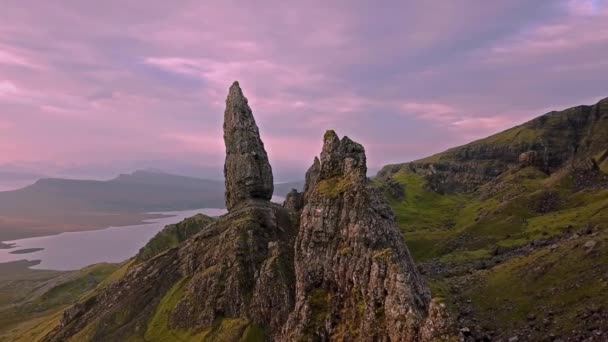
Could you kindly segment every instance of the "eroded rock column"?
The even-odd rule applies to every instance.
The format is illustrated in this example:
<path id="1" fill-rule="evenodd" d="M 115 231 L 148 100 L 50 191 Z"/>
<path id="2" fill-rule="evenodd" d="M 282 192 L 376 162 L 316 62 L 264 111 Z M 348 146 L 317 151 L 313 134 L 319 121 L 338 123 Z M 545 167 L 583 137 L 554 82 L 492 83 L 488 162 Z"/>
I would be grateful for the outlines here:
<path id="1" fill-rule="evenodd" d="M 224 170 L 226 188 L 225 192 L 226 206 L 229 211 L 247 199 L 257 199 L 270 200 L 273 193 L 273 179 L 272 170 L 262 141 L 250 107 L 247 99 L 243 94 L 238 82 L 235 81 L 230 88 L 226 103 L 226 107 L 224 115 L 224 138 L 226 149 L 226 156 Z"/>

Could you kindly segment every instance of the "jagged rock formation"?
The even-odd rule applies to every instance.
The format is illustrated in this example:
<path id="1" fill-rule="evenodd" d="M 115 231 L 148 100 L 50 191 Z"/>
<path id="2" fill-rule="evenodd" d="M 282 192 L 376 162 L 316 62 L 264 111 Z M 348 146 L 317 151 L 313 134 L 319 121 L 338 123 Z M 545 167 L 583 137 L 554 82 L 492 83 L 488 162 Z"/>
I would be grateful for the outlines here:
<path id="1" fill-rule="evenodd" d="M 224 172 L 226 187 L 226 206 L 229 211 L 245 200 L 255 198 L 270 200 L 273 193 L 273 179 L 271 167 L 255 121 L 247 99 L 243 94 L 239 84 L 235 81 L 230 88 L 226 103 L 226 107 L 224 115 L 224 138 L 226 149 L 226 156 Z"/>
<path id="2" fill-rule="evenodd" d="M 332 130 L 325 134 L 320 162 L 317 158 L 307 174 L 305 202 L 301 215 L 295 255 L 296 289 L 296 306 L 283 330 L 283 340 L 288 341 L 304 340 L 319 341 L 339 340 L 352 341 L 429 341 L 444 328 L 446 321 L 435 316 L 432 322 L 427 322 L 431 300 L 430 292 L 419 275 L 402 238 L 390 208 L 380 193 L 366 178 L 366 159 L 363 147 L 345 136 L 341 141 Z M 434 304 L 432 310 L 438 310 Z"/>
<path id="3" fill-rule="evenodd" d="M 346 137 L 340 140 L 332 130 L 327 133 L 320 161 L 317 157 L 306 177 L 305 193 L 290 192 L 283 207 L 269 202 L 272 191 L 272 172 L 246 99 L 236 81 L 232 86 L 226 102 L 225 124 L 226 160 L 226 197 L 229 213 L 216 220 L 201 222 L 202 227 L 187 226 L 187 233 L 199 231 L 176 246 L 163 244 L 160 248 L 143 248 L 155 251 L 135 260 L 116 280 L 65 311 L 59 325 L 45 337 L 44 341 L 190 341 L 295 341 L 326 341 L 332 339 L 359 341 L 430 341 L 447 331 L 445 308 L 431 301 L 430 293 L 415 267 L 386 202 L 366 178 L 366 166 L 364 148 Z M 177 227 L 160 234 L 160 238 L 175 233 Z"/>
<path id="4" fill-rule="evenodd" d="M 283 206 L 287 209 L 295 213 L 299 213 L 303 205 L 303 194 L 297 191 L 297 189 L 292 189 L 287 195 L 284 201 Z"/>
<path id="5" fill-rule="evenodd" d="M 608 147 L 608 137 L 605 132 L 608 131 L 608 97 L 591 106 L 579 106 L 557 112 L 551 112 L 523 124 L 481 140 L 475 141 L 463 146 L 453 148 L 433 156 L 409 163 L 388 165 L 377 174 L 385 178 L 402 170 L 414 172 L 424 176 L 428 181 L 429 189 L 440 193 L 469 192 L 475 191 L 482 185 L 494 179 L 511 168 L 518 167 L 534 166 L 549 174 L 554 172 L 576 159 L 592 159 L 599 160 Z"/>

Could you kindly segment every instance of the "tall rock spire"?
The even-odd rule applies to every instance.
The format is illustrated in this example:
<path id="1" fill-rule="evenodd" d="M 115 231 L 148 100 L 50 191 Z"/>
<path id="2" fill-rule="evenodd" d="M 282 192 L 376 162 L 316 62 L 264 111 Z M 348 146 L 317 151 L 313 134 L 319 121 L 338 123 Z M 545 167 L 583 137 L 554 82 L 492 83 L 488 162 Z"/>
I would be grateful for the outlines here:
<path id="1" fill-rule="evenodd" d="M 270 200 L 273 193 L 273 179 L 272 170 L 263 143 L 260 138 L 259 131 L 248 102 L 236 80 L 230 88 L 226 103 L 226 107 L 224 115 L 224 138 L 226 149 L 226 156 L 224 169 L 226 206 L 228 210 L 235 208 L 238 204 L 248 199 L 259 199 Z"/>

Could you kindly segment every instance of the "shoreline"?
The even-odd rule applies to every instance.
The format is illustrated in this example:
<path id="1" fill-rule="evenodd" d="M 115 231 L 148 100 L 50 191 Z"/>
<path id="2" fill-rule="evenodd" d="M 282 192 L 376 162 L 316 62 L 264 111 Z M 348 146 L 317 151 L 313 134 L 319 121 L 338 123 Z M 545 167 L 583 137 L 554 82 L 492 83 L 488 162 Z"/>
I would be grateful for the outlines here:
<path id="1" fill-rule="evenodd" d="M 53 225 L 51 228 L 41 228 L 41 229 L 26 227 L 15 227 L 18 229 L 25 229 L 23 232 L 16 233 L 12 236 L 6 238 L 0 237 L 0 249 L 11 249 L 16 247 L 13 241 L 46 236 L 54 236 L 62 233 L 92 231 L 107 229 L 113 227 L 124 227 L 149 223 L 150 220 L 154 220 L 176 216 L 157 212 L 153 213 L 109 213 L 98 215 L 94 215 L 82 217 L 92 219 L 88 222 L 72 222 Z M 0 236 L 4 235 L 3 233 L 4 227 L 0 224 Z M 101 216 L 104 222 L 94 222 L 95 218 L 99 219 Z"/>

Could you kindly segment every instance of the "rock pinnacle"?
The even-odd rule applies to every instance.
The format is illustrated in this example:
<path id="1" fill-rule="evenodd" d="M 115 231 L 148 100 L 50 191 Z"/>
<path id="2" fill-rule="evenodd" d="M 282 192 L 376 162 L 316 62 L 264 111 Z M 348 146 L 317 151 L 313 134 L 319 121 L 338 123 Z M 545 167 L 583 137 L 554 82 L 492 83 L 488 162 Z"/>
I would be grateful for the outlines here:
<path id="1" fill-rule="evenodd" d="M 229 211 L 247 199 L 257 199 L 270 200 L 273 193 L 273 179 L 272 170 L 263 143 L 260 138 L 259 131 L 254 119 L 252 111 L 237 81 L 235 81 L 229 89 L 224 116 L 224 138 L 226 150 L 226 156 L 224 169 L 225 181 L 225 191 L 226 206 Z"/>

